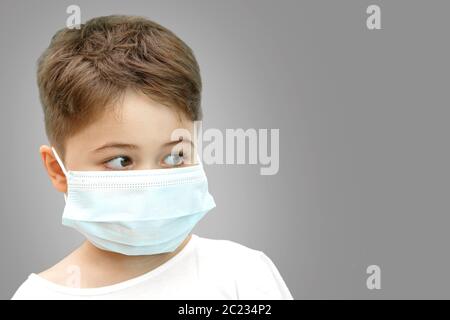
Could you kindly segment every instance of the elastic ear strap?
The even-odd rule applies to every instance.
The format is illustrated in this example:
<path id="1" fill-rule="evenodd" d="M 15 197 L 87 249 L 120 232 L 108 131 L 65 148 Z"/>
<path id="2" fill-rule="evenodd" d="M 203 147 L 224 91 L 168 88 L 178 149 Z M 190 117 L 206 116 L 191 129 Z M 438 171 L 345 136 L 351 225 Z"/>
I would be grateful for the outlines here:
<path id="1" fill-rule="evenodd" d="M 58 163 L 66 177 L 68 176 L 68 173 L 64 166 L 62 161 L 61 160 L 59 156 L 53 146 L 52 149 L 52 150 L 55 157 Z"/>
<path id="2" fill-rule="evenodd" d="M 196 159 L 198 163 L 201 167 L 203 167 L 202 160 L 198 152 L 196 152 Z"/>

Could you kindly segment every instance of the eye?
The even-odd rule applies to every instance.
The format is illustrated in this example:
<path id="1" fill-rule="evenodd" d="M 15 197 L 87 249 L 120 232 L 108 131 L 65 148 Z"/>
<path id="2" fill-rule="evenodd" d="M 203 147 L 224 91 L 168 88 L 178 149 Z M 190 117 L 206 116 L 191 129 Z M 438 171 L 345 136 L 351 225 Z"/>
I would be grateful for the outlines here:
<path id="1" fill-rule="evenodd" d="M 130 157 L 126 156 L 118 156 L 106 162 L 105 161 L 105 166 L 110 169 L 113 170 L 122 170 L 131 165 L 132 163 L 132 161 Z"/>
<path id="2" fill-rule="evenodd" d="M 181 151 L 177 153 L 172 153 L 166 156 L 163 160 L 163 164 L 166 166 L 174 167 L 182 165 L 184 162 L 184 160 L 183 151 Z"/>

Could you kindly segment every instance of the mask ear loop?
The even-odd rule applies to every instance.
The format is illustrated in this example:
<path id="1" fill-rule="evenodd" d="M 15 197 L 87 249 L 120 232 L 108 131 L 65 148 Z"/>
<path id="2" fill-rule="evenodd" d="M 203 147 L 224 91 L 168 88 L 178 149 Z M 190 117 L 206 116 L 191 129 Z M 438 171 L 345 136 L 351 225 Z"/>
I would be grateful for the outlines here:
<path id="1" fill-rule="evenodd" d="M 203 166 L 202 161 L 198 152 L 196 152 L 196 156 L 197 166 L 198 164 L 201 168 Z"/>
<path id="2" fill-rule="evenodd" d="M 56 151 L 52 145 L 52 150 L 55 157 L 61 169 L 66 177 L 67 179 L 68 177 L 68 172 L 65 167 L 57 152 Z M 67 200 L 67 196 L 65 192 L 64 194 L 64 199 L 66 203 Z"/>
<path id="3" fill-rule="evenodd" d="M 198 165 L 201 169 L 202 170 L 204 169 L 203 164 L 202 157 L 201 157 L 199 152 L 203 152 L 200 150 L 201 151 L 197 150 L 196 150 L 195 155 L 197 163 L 195 164 Z"/>

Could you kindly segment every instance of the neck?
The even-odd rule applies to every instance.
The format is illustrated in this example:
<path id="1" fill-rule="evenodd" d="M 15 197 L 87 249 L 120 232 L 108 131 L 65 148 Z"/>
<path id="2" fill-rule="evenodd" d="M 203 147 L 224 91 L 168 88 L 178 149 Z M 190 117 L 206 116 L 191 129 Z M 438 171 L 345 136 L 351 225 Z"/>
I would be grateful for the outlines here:
<path id="1" fill-rule="evenodd" d="M 170 252 L 150 255 L 130 256 L 104 250 L 98 248 L 89 241 L 85 241 L 79 249 L 78 252 L 83 261 L 89 264 L 89 270 L 95 269 L 99 271 L 94 273 L 95 275 L 89 286 L 101 286 L 123 281 L 142 275 L 158 267 L 179 253 L 191 239 L 192 235 L 190 233 L 183 242 L 178 247 L 174 252 Z"/>

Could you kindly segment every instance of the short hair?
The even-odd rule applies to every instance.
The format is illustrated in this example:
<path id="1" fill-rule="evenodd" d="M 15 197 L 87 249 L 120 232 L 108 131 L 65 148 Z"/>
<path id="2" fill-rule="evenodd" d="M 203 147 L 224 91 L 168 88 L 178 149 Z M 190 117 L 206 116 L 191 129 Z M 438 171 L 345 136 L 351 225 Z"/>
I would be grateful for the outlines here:
<path id="1" fill-rule="evenodd" d="M 52 144 L 58 147 L 64 154 L 64 143 L 66 138 L 94 121 L 108 106 L 113 105 L 121 98 L 127 89 L 133 89 L 141 92 L 157 102 L 181 110 L 192 120 L 200 120 L 202 116 L 201 107 L 201 84 L 200 70 L 192 49 L 172 32 L 164 27 L 144 17 L 120 15 L 111 15 L 92 19 L 81 25 L 79 29 L 62 28 L 52 38 L 50 44 L 38 60 L 37 80 L 40 98 L 44 113 L 46 134 Z"/>

